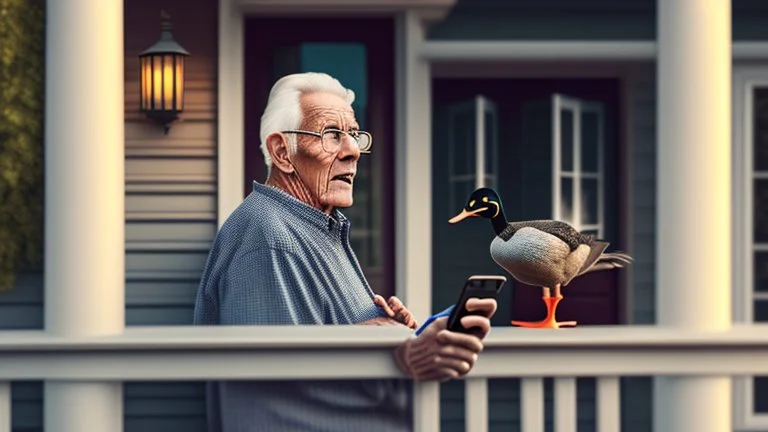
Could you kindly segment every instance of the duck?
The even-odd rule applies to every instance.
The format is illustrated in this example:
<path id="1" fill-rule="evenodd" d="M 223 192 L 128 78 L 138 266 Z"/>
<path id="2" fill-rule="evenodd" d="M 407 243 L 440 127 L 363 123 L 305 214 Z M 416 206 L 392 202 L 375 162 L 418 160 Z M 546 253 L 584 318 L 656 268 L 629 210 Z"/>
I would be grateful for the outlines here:
<path id="1" fill-rule="evenodd" d="M 472 217 L 488 218 L 496 234 L 490 245 L 490 253 L 493 260 L 517 281 L 542 288 L 542 297 L 547 309 L 547 315 L 543 320 L 535 322 L 512 321 L 512 325 L 528 328 L 550 328 L 573 327 L 577 325 L 576 321 L 557 322 L 556 310 L 563 298 L 561 289 L 567 286 L 572 280 L 587 273 L 624 267 L 632 262 L 632 257 L 622 252 L 605 252 L 610 243 L 598 239 L 593 235 L 580 232 L 567 222 L 547 219 L 509 222 L 506 218 L 501 200 L 494 188 L 482 187 L 474 190 L 467 199 L 467 203 L 460 213 L 449 219 L 449 223 L 454 224 Z"/>

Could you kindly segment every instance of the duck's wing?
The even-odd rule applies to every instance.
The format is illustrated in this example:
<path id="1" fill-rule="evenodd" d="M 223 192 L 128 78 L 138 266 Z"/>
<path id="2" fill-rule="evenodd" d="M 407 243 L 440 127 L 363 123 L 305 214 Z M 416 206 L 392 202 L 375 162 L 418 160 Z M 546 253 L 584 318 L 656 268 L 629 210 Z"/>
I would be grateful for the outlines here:
<path id="1" fill-rule="evenodd" d="M 603 253 L 609 245 L 609 242 L 598 241 L 594 241 L 591 247 L 590 253 L 579 271 L 578 275 L 582 275 L 591 272 L 624 267 L 632 262 L 632 257 L 627 254 L 621 252 Z"/>
<path id="2" fill-rule="evenodd" d="M 552 235 L 566 243 L 571 251 L 575 250 L 580 244 L 591 244 L 593 240 L 592 236 L 579 232 L 570 225 L 564 222 L 555 220 L 533 220 L 529 221 L 510 222 L 505 230 L 498 236 L 507 242 L 514 234 L 519 230 L 525 227 L 530 227 Z"/>

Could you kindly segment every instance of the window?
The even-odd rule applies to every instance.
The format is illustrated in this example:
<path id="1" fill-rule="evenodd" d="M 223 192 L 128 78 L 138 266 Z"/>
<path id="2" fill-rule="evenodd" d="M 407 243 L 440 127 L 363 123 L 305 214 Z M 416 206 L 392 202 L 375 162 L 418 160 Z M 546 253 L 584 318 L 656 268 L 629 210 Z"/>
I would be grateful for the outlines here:
<path id="1" fill-rule="evenodd" d="M 603 122 L 603 110 L 600 104 L 557 95 L 553 96 L 553 149 L 552 153 L 553 173 L 553 218 L 572 224 L 577 230 L 603 237 L 605 229 L 604 213 Z"/>
<path id="2" fill-rule="evenodd" d="M 753 69 L 739 68 L 734 71 L 735 82 L 733 112 L 734 154 L 734 319 L 739 322 L 768 322 L 768 69 Z M 735 427 L 744 430 L 762 430 L 768 427 L 768 377 L 737 378 L 734 383 L 735 395 Z"/>
<path id="3" fill-rule="evenodd" d="M 468 196 L 476 189 L 482 187 L 497 188 L 498 142 L 496 105 L 483 96 L 477 95 L 474 100 L 453 105 L 449 109 L 449 119 L 448 123 L 450 130 L 448 135 L 449 167 L 449 181 L 450 189 L 449 206 L 447 212 L 452 215 L 456 210 L 464 207 Z"/>

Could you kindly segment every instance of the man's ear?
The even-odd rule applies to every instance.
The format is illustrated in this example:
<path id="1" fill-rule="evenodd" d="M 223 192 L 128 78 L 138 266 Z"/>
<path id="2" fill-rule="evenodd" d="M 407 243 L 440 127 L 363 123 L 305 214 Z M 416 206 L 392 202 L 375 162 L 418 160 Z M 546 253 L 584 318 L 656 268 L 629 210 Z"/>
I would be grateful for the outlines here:
<path id="1" fill-rule="evenodd" d="M 294 168 L 289 158 L 289 144 L 285 135 L 276 131 L 275 133 L 269 134 L 266 138 L 266 146 L 272 160 L 272 167 L 276 168 L 285 173 L 292 173 Z"/>

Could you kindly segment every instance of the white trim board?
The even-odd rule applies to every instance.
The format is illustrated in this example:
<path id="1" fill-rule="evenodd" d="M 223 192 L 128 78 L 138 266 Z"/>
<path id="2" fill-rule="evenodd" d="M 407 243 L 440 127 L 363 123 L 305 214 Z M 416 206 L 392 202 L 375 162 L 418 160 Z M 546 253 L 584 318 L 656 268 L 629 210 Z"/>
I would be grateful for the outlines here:
<path id="1" fill-rule="evenodd" d="M 656 41 L 518 41 L 514 40 L 502 41 L 438 41 L 432 40 L 424 42 L 420 51 L 422 58 L 431 61 L 448 61 L 452 60 L 471 61 L 549 60 L 572 61 L 592 61 L 609 60 L 632 61 L 653 61 L 657 55 Z M 753 60 L 768 59 L 768 42 L 733 42 L 732 47 L 733 60 Z"/>
<path id="2" fill-rule="evenodd" d="M 219 228 L 231 213 L 243 200 L 243 186 L 245 181 L 244 166 L 245 133 L 244 80 L 244 17 L 242 12 L 233 5 L 236 0 L 219 0 L 219 22 L 218 65 L 217 144 L 218 148 L 217 173 L 217 220 Z"/>

